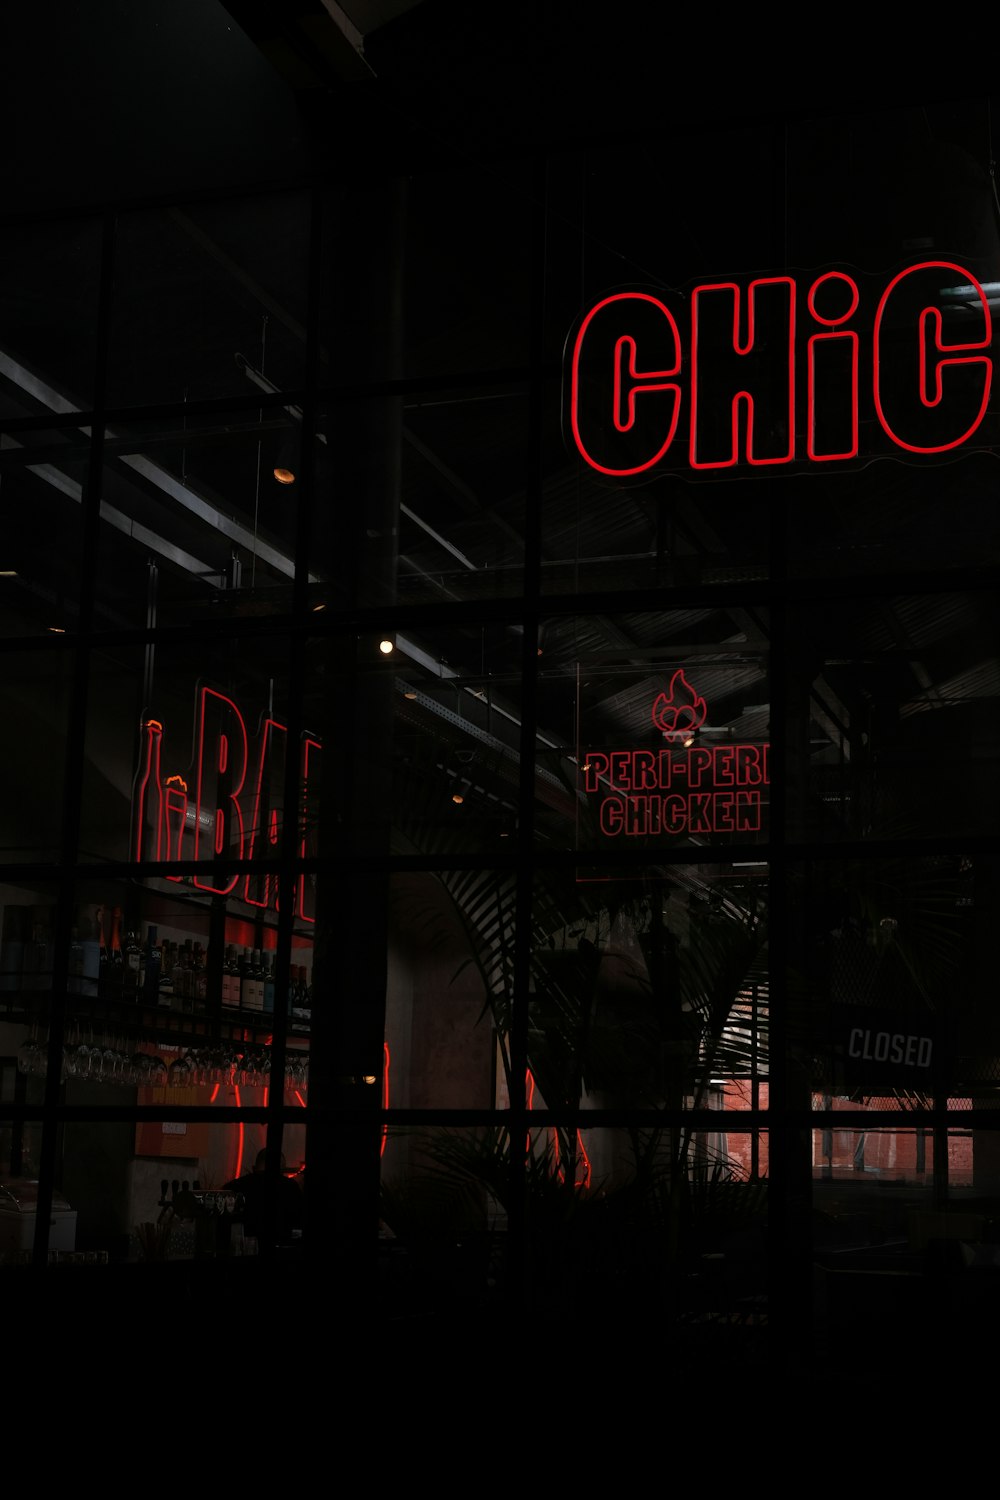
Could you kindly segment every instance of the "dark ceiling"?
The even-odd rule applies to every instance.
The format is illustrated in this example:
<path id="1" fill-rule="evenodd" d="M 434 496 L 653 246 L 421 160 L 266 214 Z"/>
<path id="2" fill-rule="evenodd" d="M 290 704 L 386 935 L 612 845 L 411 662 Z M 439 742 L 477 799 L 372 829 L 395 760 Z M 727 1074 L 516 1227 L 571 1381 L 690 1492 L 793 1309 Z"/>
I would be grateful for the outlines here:
<path id="1" fill-rule="evenodd" d="M 481 4 L 465 0 L 346 0 L 342 6 L 299 0 L 107 0 L 101 5 L 39 0 L 4 10 L 7 150 L 0 166 L 5 221 L 112 203 L 200 202 L 193 215 L 148 222 L 132 259 L 144 268 L 170 253 L 210 260 L 218 286 L 206 305 L 219 326 L 219 368 L 234 385 L 194 393 L 251 399 L 254 393 L 233 358 L 251 352 L 260 316 L 245 317 L 244 292 L 280 286 L 281 318 L 272 320 L 271 367 L 287 348 L 289 385 L 301 380 L 300 292 L 280 262 L 280 239 L 247 235 L 227 246 L 211 216 L 213 191 L 303 183 L 330 166 L 342 176 L 458 170 L 503 164 L 509 175 L 542 144 L 568 157 L 584 146 L 619 170 L 591 178 L 587 221 L 565 218 L 602 279 L 711 273 L 732 244 L 759 270 L 774 220 L 781 221 L 794 264 L 819 265 L 847 253 L 872 269 L 893 263 L 909 244 L 929 242 L 999 269 L 990 99 L 884 68 L 866 37 L 866 66 L 844 67 L 844 37 L 824 68 L 804 46 L 775 45 L 755 13 L 740 36 L 705 35 L 692 23 L 652 21 L 653 5 Z M 813 763 L 841 794 L 852 738 L 881 697 L 891 702 L 899 758 L 953 712 L 1000 701 L 996 628 L 990 613 L 945 595 L 933 614 L 898 590 L 894 598 L 814 611 L 800 638 L 811 675 Z M 544 590 L 627 589 L 639 575 L 655 583 L 766 581 L 769 564 L 746 488 L 703 501 L 675 486 L 670 506 L 643 489 L 589 496 L 586 506 L 556 434 L 546 453 Z M 883 464 L 846 485 L 816 477 L 788 523 L 802 572 L 852 579 L 899 572 L 901 543 L 907 568 L 996 559 L 994 460 L 984 458 L 922 474 Z M 510 418 L 469 407 L 454 434 L 430 410 L 407 412 L 401 602 L 477 596 L 478 582 L 503 538 L 512 539 L 516 594 L 525 516 L 524 491 L 501 465 L 511 463 Z M 553 621 L 546 642 L 542 673 L 570 673 L 581 656 L 605 663 L 593 707 L 594 735 L 633 734 L 658 683 L 658 652 L 697 651 L 715 699 L 712 730 L 757 739 L 767 734 L 767 678 L 759 663 L 769 625 L 759 612 L 729 608 Z M 106 497 L 125 515 L 145 517 L 196 557 L 204 555 L 201 524 L 169 503 L 161 475 L 142 485 L 113 458 Z M 443 332 L 449 358 L 474 369 L 485 332 L 458 310 Z M 174 360 L 160 346 L 156 369 L 166 382 L 137 400 L 180 401 L 191 361 L 181 339 Z M 140 346 L 161 336 L 162 303 L 132 309 L 125 338 Z M 934 519 L 944 494 L 960 499 L 967 529 L 943 536 Z M 757 163 L 777 158 L 788 190 L 762 203 Z M 57 304 L 48 320 L 52 357 L 65 358 L 64 320 Z M 490 204 L 468 201 L 469 218 L 488 233 Z M 53 282 L 44 276 L 34 301 L 35 335 Z M 63 502 L 50 477 L 33 517 Z M 34 376 L 50 378 L 45 351 L 34 337 Z M 505 649 L 513 685 L 521 647 L 511 633 Z M 82 409 L 88 394 L 62 382 L 63 396 Z M 19 331 L 5 324 L 0 355 L 10 355 Z M 573 746 L 570 725 L 552 729 L 553 743 Z M 878 653 L 887 665 L 862 675 L 857 665 Z M 36 397 L 24 414 L 57 409 Z M 564 326 L 578 309 L 570 288 Z M 433 213 L 430 193 L 413 210 Z M 516 714 L 502 738 L 516 741 Z"/>
<path id="2" fill-rule="evenodd" d="M 376 162 L 414 170 L 444 159 L 479 160 L 544 143 L 566 145 L 650 133 L 665 154 L 690 130 L 760 127 L 835 112 L 858 113 L 960 103 L 971 93 L 966 74 L 924 75 L 900 54 L 898 39 L 846 21 L 837 37 L 800 37 L 753 13 L 707 25 L 700 15 L 632 0 L 613 5 L 531 0 L 502 4 L 456 0 L 208 0 L 31 0 L 3 10 L 3 213 L 12 214 L 72 204 L 288 180 L 327 165 L 365 170 Z M 740 160 L 731 160 L 722 170 L 739 174 Z"/>

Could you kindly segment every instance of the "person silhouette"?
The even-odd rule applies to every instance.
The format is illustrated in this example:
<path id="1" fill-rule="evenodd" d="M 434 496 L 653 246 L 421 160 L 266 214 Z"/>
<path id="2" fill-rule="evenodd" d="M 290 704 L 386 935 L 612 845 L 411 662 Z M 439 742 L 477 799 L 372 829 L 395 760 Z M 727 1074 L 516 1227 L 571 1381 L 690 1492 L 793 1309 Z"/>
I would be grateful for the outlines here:
<path id="1" fill-rule="evenodd" d="M 291 1244 L 298 1238 L 305 1224 L 305 1195 L 296 1181 L 288 1177 L 286 1161 L 282 1153 L 279 1173 L 273 1178 L 267 1171 L 267 1150 L 262 1147 L 257 1155 L 251 1172 L 231 1180 L 224 1185 L 224 1191 L 242 1195 L 243 1207 L 237 1206 L 236 1219 L 242 1219 L 245 1237 L 255 1239 L 264 1248 Z M 273 1209 L 270 1244 L 265 1246 L 265 1233 Z"/>

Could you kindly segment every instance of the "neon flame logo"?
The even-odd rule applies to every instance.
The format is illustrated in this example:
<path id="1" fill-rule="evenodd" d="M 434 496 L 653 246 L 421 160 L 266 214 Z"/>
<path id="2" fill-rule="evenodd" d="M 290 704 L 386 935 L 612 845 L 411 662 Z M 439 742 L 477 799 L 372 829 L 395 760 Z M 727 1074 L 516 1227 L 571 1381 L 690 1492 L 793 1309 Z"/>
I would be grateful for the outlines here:
<path id="1" fill-rule="evenodd" d="M 693 734 L 705 721 L 707 714 L 706 702 L 687 681 L 683 669 L 678 668 L 671 679 L 668 693 L 660 692 L 652 705 L 652 720 L 655 726 L 661 730 L 668 741 L 672 742 L 684 739 Z"/>

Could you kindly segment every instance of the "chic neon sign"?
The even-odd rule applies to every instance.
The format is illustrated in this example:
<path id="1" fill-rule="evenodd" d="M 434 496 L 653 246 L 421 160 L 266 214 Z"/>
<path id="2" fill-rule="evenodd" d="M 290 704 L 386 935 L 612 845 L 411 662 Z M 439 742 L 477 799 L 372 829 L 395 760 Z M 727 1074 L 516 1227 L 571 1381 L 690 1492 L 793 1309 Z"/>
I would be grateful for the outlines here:
<path id="1" fill-rule="evenodd" d="M 727 743 L 711 746 L 698 743 L 698 734 L 708 713 L 705 701 L 679 668 L 673 675 L 667 691 L 658 693 L 651 706 L 651 721 L 665 743 L 655 748 L 588 751 L 581 760 L 582 787 L 594 804 L 599 832 L 607 838 L 688 834 L 753 833 L 760 831 L 764 790 L 769 784 L 769 744 Z"/>
<path id="2" fill-rule="evenodd" d="M 927 455 L 946 453 L 970 441 L 986 417 L 993 373 L 991 312 L 984 288 L 970 272 L 954 262 L 928 259 L 898 272 L 881 291 L 843 271 L 825 270 L 803 286 L 788 275 L 697 284 L 683 300 L 631 288 L 606 295 L 585 313 L 567 344 L 566 427 L 570 446 L 593 470 L 614 480 L 635 479 L 661 467 L 711 472 L 744 463 L 753 467 L 850 461 L 861 453 L 861 424 L 885 450 Z"/>
<path id="3" fill-rule="evenodd" d="M 280 837 L 287 728 L 272 717 L 264 720 L 260 733 L 255 763 L 251 772 L 250 736 L 242 713 L 232 698 L 203 686 L 197 696 L 195 758 L 187 779 L 175 774 L 164 779 L 162 770 L 163 722 L 150 718 L 143 725 L 142 757 L 133 800 L 132 852 L 135 860 L 208 862 L 218 858 L 254 860 L 276 852 Z M 275 873 L 264 872 L 213 877 L 196 873 L 190 877 L 195 887 L 219 895 L 231 894 L 242 881 L 241 899 L 256 907 L 278 906 L 278 882 Z M 311 777 L 315 789 L 321 748 L 319 741 L 303 735 L 300 751 L 302 814 L 300 853 L 305 857 Z M 305 877 L 297 881 L 297 914 L 305 921 L 315 920 L 305 912 Z M 168 876 L 179 881 L 188 877 Z"/>

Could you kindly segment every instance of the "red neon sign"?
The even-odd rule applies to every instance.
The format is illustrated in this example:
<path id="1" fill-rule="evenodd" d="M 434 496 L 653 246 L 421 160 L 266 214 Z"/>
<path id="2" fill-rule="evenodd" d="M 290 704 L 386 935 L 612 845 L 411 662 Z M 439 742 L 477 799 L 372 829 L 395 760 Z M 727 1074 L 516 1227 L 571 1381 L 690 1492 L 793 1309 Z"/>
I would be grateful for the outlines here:
<path id="1" fill-rule="evenodd" d="M 584 1143 L 582 1132 L 577 1128 L 576 1135 L 576 1169 L 573 1186 L 577 1189 L 586 1190 L 590 1188 L 592 1180 L 592 1165 Z M 561 1161 L 558 1128 L 550 1127 L 550 1134 L 552 1145 L 552 1158 L 554 1174 L 559 1182 L 565 1182 L 566 1178 L 565 1168 Z M 532 1071 L 529 1067 L 526 1071 L 526 1105 L 529 1112 L 533 1111 L 536 1086 Z M 526 1143 L 526 1151 L 530 1155 L 532 1151 L 532 1142 L 530 1131 Z"/>
<path id="2" fill-rule="evenodd" d="M 860 455 L 862 422 L 872 451 L 944 454 L 970 441 L 986 417 L 993 373 L 991 312 L 984 288 L 971 273 L 953 261 L 927 260 L 901 270 L 881 291 L 869 279 L 834 270 L 823 271 L 802 286 L 789 275 L 697 284 L 673 311 L 665 297 L 632 288 L 606 295 L 584 314 L 567 346 L 566 425 L 569 445 L 595 471 L 617 481 L 647 476 L 659 466 L 709 472 L 745 464 L 753 467 L 850 461 Z M 966 294 L 958 301 L 944 292 Z"/>
<path id="3" fill-rule="evenodd" d="M 390 1052 L 387 1041 L 383 1043 L 383 1048 L 382 1109 L 387 1111 L 390 1106 L 390 1086 L 389 1081 L 390 1059 Z M 380 1156 L 384 1156 L 388 1138 L 388 1124 L 383 1124 L 380 1147 Z"/>
<path id="4" fill-rule="evenodd" d="M 769 785 L 769 744 L 699 744 L 698 735 L 708 714 L 705 701 L 679 668 L 671 678 L 668 691 L 658 693 L 651 707 L 651 720 L 665 742 L 656 748 L 594 749 L 581 756 L 580 771 L 583 789 L 594 808 L 598 831 L 606 838 L 690 835 L 757 833 L 761 827 L 764 788 Z"/>
<path id="5" fill-rule="evenodd" d="M 252 859 L 275 853 L 280 840 L 287 728 L 272 718 L 265 719 L 259 736 L 255 772 L 249 779 L 250 739 L 242 713 L 234 700 L 208 687 L 199 689 L 196 710 L 196 752 L 189 780 L 175 773 L 164 780 L 162 772 L 163 724 L 152 718 L 143 724 L 142 764 L 135 784 L 132 849 L 135 860 L 212 862 L 217 858 Z M 259 874 L 168 876 L 175 881 L 190 878 L 197 888 L 220 895 L 230 894 L 243 881 L 242 898 L 257 907 L 278 906 L 277 876 L 263 871 Z M 311 776 L 314 796 L 322 745 L 306 735 L 301 742 L 302 811 L 300 853 L 306 855 L 306 809 Z M 306 922 L 315 920 L 305 912 L 305 877 L 297 880 L 297 915 Z M 189 783 L 195 787 L 194 801 L 189 797 Z"/>
<path id="6" fill-rule="evenodd" d="M 700 728 L 707 716 L 707 705 L 688 682 L 682 669 L 678 669 L 671 679 L 668 692 L 659 693 L 653 703 L 652 712 L 653 722 L 663 733 L 665 739 L 670 742 L 683 741 Z"/>

